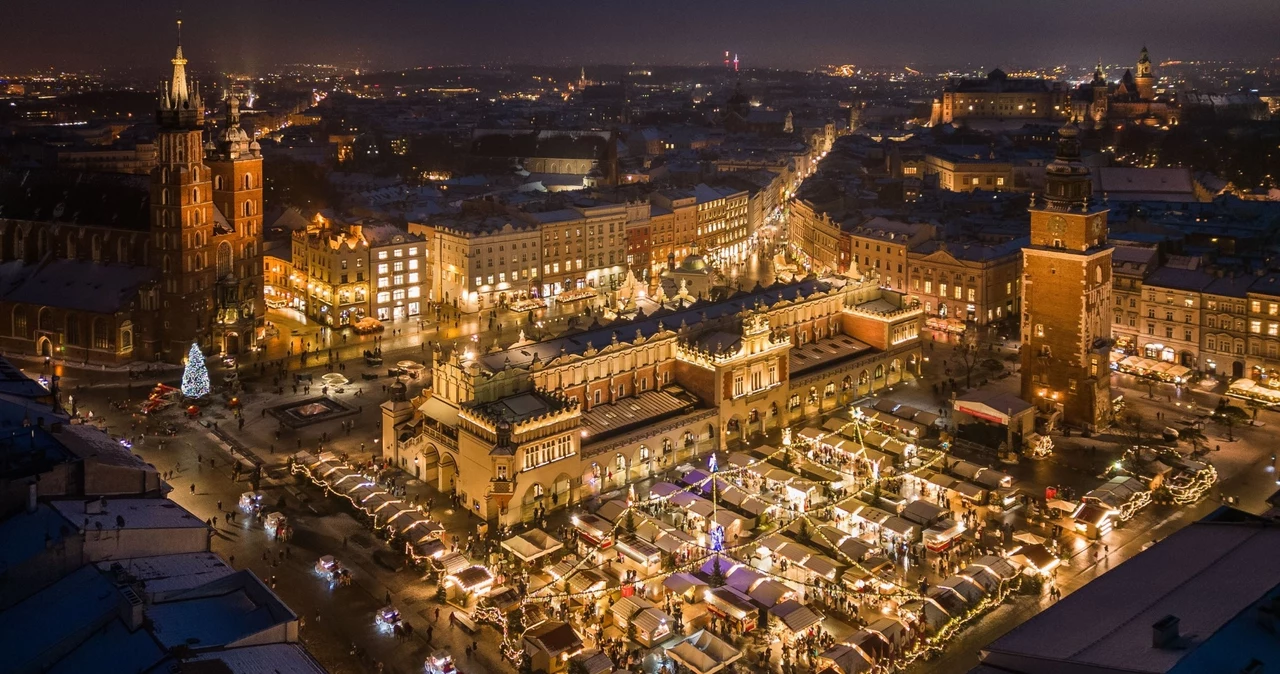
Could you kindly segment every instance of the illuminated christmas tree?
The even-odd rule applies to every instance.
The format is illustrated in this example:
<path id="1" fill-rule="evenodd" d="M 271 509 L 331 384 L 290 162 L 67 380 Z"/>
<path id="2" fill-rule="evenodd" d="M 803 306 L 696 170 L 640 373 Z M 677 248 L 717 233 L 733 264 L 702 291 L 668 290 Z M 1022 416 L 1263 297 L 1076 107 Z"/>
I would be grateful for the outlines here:
<path id="1" fill-rule="evenodd" d="M 187 398 L 202 398 L 210 392 L 210 379 L 203 355 L 197 344 L 193 343 L 189 351 L 181 383 L 182 394 Z"/>

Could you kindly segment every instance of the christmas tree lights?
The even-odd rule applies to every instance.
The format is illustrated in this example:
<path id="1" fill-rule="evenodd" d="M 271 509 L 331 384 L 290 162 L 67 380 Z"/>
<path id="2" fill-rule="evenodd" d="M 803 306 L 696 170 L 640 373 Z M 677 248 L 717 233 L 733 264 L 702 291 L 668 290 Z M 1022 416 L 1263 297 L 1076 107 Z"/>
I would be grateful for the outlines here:
<path id="1" fill-rule="evenodd" d="M 184 397 L 191 399 L 205 397 L 210 391 L 210 379 L 203 355 L 198 345 L 193 343 L 189 351 L 181 383 L 181 391 Z"/>

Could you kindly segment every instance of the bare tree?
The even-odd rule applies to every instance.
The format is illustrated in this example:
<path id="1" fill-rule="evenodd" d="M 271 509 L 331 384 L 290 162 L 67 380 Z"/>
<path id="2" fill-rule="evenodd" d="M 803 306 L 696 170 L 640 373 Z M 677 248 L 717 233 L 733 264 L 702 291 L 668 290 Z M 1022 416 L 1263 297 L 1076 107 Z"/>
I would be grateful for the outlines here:
<path id="1" fill-rule="evenodd" d="M 977 329 L 974 325 L 970 324 L 961 335 L 955 353 L 965 377 L 966 388 L 972 388 L 971 377 L 980 360 L 979 343 L 979 334 Z"/>
<path id="2" fill-rule="evenodd" d="M 1146 434 L 1146 417 L 1140 412 L 1134 409 L 1130 409 L 1122 412 L 1116 419 L 1116 427 L 1122 435 L 1130 439 L 1133 444 L 1141 444 Z"/>

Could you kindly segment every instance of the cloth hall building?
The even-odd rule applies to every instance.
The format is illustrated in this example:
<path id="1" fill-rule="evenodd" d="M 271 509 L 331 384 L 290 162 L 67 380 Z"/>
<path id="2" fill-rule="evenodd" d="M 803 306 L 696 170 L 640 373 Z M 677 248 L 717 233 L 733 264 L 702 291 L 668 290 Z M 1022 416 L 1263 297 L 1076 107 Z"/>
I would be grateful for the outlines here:
<path id="1" fill-rule="evenodd" d="M 383 407 L 382 445 L 385 457 L 406 472 L 458 494 L 467 506 L 484 519 L 509 524 L 531 518 L 537 509 L 555 509 L 627 483 L 696 455 L 796 423 L 918 375 L 922 310 L 899 293 L 879 287 L 877 278 L 828 277 L 743 291 L 719 303 L 704 302 L 541 342 L 523 340 L 486 354 L 458 351 L 434 355 L 432 387 L 410 401 L 401 387 Z"/>

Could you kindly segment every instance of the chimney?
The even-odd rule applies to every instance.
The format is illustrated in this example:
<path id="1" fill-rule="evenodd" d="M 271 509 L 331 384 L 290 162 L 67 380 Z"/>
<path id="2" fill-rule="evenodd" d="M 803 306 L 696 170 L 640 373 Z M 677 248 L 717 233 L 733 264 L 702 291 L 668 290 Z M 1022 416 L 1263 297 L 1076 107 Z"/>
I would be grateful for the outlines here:
<path id="1" fill-rule="evenodd" d="M 145 602 L 133 587 L 126 585 L 119 587 L 121 598 L 119 606 L 121 618 L 130 632 L 136 631 L 143 626 Z"/>
<path id="2" fill-rule="evenodd" d="M 1164 649 L 1175 647 L 1179 639 L 1179 630 L 1180 622 L 1179 618 L 1173 615 L 1167 615 L 1152 624 L 1152 644 L 1153 648 Z"/>
<path id="3" fill-rule="evenodd" d="M 28 485 L 27 504 L 27 511 L 29 514 L 35 512 L 37 508 L 37 499 L 38 493 L 37 482 L 33 480 Z"/>

